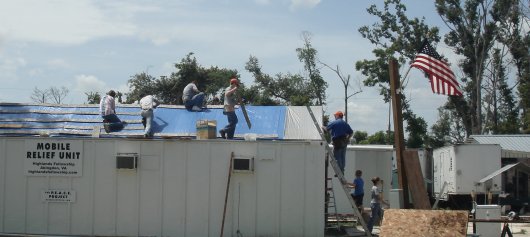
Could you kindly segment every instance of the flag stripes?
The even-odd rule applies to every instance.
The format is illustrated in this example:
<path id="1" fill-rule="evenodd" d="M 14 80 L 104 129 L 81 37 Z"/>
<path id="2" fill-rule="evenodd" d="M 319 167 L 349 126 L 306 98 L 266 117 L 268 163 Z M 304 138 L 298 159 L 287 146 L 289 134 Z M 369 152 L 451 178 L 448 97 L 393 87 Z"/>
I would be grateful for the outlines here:
<path id="1" fill-rule="evenodd" d="M 454 74 L 447 63 L 443 62 L 441 57 L 427 41 L 424 41 L 422 48 L 412 64 L 411 67 L 415 67 L 423 71 L 429 75 L 429 79 L 431 83 L 431 88 L 434 93 L 440 94 L 462 96 L 462 92 L 456 79 Z"/>

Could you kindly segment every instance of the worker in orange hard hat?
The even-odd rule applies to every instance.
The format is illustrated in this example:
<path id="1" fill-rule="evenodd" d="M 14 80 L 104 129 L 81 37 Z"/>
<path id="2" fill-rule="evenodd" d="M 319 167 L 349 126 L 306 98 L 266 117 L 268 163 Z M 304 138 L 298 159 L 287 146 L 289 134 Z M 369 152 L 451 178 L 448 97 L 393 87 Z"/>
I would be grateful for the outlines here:
<path id="1" fill-rule="evenodd" d="M 233 139 L 234 137 L 235 129 L 238 122 L 238 119 L 235 112 L 235 105 L 237 104 L 236 93 L 239 87 L 239 80 L 233 75 L 230 80 L 230 86 L 225 90 L 224 105 L 224 113 L 227 117 L 228 121 L 228 125 L 219 131 L 223 139 Z"/>
<path id="2" fill-rule="evenodd" d="M 350 126 L 343 119 L 344 115 L 342 111 L 338 111 L 334 113 L 335 120 L 330 123 L 325 127 L 322 128 L 326 131 L 330 131 L 331 133 L 332 143 L 334 148 L 333 153 L 339 167 L 343 174 L 344 173 L 345 163 L 346 149 L 350 139 L 353 135 L 353 131 Z"/>

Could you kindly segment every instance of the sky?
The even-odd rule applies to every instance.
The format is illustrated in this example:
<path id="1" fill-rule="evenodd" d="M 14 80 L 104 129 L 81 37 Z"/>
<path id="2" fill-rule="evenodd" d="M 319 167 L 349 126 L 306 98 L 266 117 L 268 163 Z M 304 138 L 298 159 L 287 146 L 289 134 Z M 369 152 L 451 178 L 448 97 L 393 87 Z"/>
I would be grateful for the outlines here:
<path id="1" fill-rule="evenodd" d="M 355 69 L 355 62 L 364 59 L 373 59 L 372 51 L 375 47 L 357 31 L 362 26 L 374 24 L 377 19 L 367 13 L 366 9 L 373 3 L 383 7 L 383 0 L 367 1 L 336 0 L 109 0 L 0 0 L 0 102 L 30 103 L 33 88 L 67 87 L 70 91 L 64 102 L 68 104 L 83 104 L 87 99 L 85 92 L 98 92 L 102 94 L 111 89 L 128 92 L 127 81 L 135 74 L 145 72 L 155 77 L 167 76 L 176 71 L 174 65 L 192 51 L 199 64 L 204 67 L 217 66 L 223 68 L 236 69 L 247 86 L 252 85 L 254 78 L 243 68 L 251 55 L 258 58 L 263 72 L 271 75 L 290 73 L 303 73 L 303 64 L 297 59 L 296 48 L 303 47 L 302 32 L 310 32 L 312 46 L 317 50 L 319 60 L 335 68 L 339 66 L 343 74 L 352 76 L 350 92 L 363 90 L 348 100 L 348 121 L 354 130 L 366 131 L 370 134 L 387 129 L 389 118 L 389 104 L 383 102 L 377 88 L 360 86 L 364 76 Z M 436 121 L 438 115 L 437 108 L 446 102 L 446 96 L 432 94 L 427 78 L 416 69 L 412 69 L 405 92 L 415 112 L 427 120 L 429 127 Z M 344 87 L 338 76 L 328 68 L 323 67 L 319 70 L 328 84 L 325 113 L 330 115 L 339 110 L 344 110 Z M 423 16 L 428 24 L 439 27 L 442 32 L 447 30 L 436 13 L 433 1 L 403 0 L 406 5 L 409 18 Z M 450 49 L 439 44 L 438 52 L 445 55 L 451 54 Z M 404 66 L 399 70 L 403 73 L 409 66 Z"/>

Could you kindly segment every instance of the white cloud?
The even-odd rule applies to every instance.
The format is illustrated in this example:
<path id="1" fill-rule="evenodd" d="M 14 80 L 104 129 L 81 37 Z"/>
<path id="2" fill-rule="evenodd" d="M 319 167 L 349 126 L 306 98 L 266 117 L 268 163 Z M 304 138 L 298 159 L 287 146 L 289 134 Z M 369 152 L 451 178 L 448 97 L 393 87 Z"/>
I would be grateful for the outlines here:
<path id="1" fill-rule="evenodd" d="M 290 10 L 294 11 L 294 10 L 302 8 L 312 8 L 319 4 L 320 2 L 320 0 L 291 0 Z"/>
<path id="2" fill-rule="evenodd" d="M 79 93 L 83 94 L 86 92 L 98 92 L 102 93 L 107 91 L 107 86 L 105 82 L 100 80 L 95 76 L 91 75 L 77 75 L 75 78 L 75 85 L 74 87 L 78 94 Z"/>
<path id="3" fill-rule="evenodd" d="M 10 81 L 17 80 L 18 78 L 17 73 L 19 69 L 24 67 L 28 64 L 27 63 L 25 59 L 20 57 L 18 57 L 14 58 L 4 59 L 0 58 L 0 76 L 0 81 Z"/>
<path id="4" fill-rule="evenodd" d="M 58 59 L 52 59 L 47 62 L 47 65 L 51 67 L 52 68 L 69 68 L 70 66 L 68 62 L 67 63 L 64 59 L 60 59 L 56 58 Z"/>
<path id="5" fill-rule="evenodd" d="M 122 36 L 133 35 L 135 31 L 135 26 L 122 19 L 109 14 L 105 15 L 103 11 L 94 5 L 93 1 L 85 0 L 78 0 L 74 1 L 64 0 L 45 1 L 35 0 L 19 0 L 17 1 L 4 1 L 0 10 L 0 35 L 4 35 L 10 40 L 15 40 L 31 42 L 38 42 L 68 44 L 79 44 L 97 38 L 113 36 Z"/>

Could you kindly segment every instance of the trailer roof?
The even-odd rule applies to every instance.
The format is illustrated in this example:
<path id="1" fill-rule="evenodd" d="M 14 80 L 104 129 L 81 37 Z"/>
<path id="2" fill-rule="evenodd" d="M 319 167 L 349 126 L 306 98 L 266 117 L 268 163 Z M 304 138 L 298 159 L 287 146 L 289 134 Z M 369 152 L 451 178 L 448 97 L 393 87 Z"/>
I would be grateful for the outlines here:
<path id="1" fill-rule="evenodd" d="M 497 144 L 501 146 L 502 150 L 502 158 L 530 158 L 530 135 L 518 134 L 514 134 L 512 135 L 473 135 L 469 137 L 466 143 L 491 144 Z"/>
<path id="2" fill-rule="evenodd" d="M 0 103 L 0 136 L 43 136 L 66 137 L 90 136 L 100 133 L 99 137 L 137 137 L 143 135 L 143 126 L 141 122 L 140 110 L 138 105 L 120 104 L 116 106 L 117 116 L 127 124 L 123 130 L 107 134 L 102 128 L 102 120 L 99 114 L 99 105 L 89 104 L 78 105 L 17 103 Z M 236 129 L 235 138 L 242 138 L 247 134 L 253 134 L 259 139 L 320 140 L 320 136 L 305 106 L 251 106 L 246 106 L 252 126 L 251 130 L 248 128 L 241 109 L 235 110 L 239 120 Z M 215 120 L 217 124 L 217 132 L 228 123 L 222 106 L 210 106 L 201 112 L 189 112 L 183 106 L 161 105 L 154 112 L 153 129 L 156 137 L 196 137 L 196 120 Z M 323 112 L 321 106 L 314 106 L 312 109 L 320 125 Z"/>

